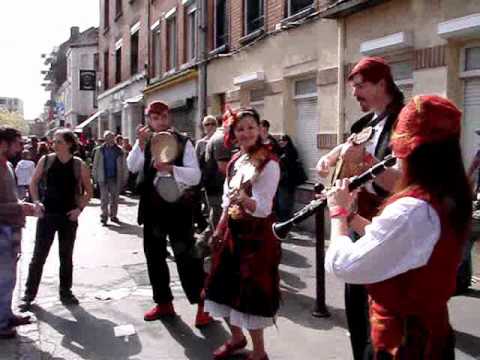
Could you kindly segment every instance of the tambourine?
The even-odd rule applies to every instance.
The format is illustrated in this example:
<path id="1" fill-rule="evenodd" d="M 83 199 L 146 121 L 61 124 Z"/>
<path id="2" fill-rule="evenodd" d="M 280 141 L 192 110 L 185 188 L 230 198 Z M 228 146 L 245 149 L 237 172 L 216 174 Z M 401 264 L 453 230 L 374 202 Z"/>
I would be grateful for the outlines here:
<path id="1" fill-rule="evenodd" d="M 151 139 L 150 148 L 152 155 L 152 160 L 167 163 L 172 163 L 177 158 L 179 150 L 179 145 L 175 135 L 166 131 L 154 133 Z M 176 181 L 172 175 L 168 174 L 169 175 L 158 175 L 154 181 L 155 188 L 160 197 L 167 202 L 172 203 L 179 200 L 183 193 L 176 182 Z"/>
<path id="2" fill-rule="evenodd" d="M 150 148 L 152 155 L 153 160 L 166 163 L 170 163 L 174 161 L 178 155 L 179 149 L 179 145 L 175 135 L 166 131 L 158 132 L 153 134 L 150 144 Z"/>
<path id="3" fill-rule="evenodd" d="M 359 162 L 347 163 L 341 158 L 337 161 L 330 183 L 333 186 L 337 180 L 358 175 L 364 170 L 359 168 L 359 164 L 364 160 L 359 158 Z M 349 137 L 348 141 L 352 142 L 355 145 L 361 145 L 369 141 L 372 137 L 374 133 L 373 127 L 368 126 L 358 133 L 353 134 Z"/>

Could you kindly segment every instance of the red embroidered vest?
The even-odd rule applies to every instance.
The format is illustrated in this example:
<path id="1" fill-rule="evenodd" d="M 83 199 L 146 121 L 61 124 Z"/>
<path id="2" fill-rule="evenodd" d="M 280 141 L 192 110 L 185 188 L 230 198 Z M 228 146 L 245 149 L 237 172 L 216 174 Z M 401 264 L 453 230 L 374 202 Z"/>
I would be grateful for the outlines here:
<path id="1" fill-rule="evenodd" d="M 427 359 L 437 359 L 434 354 L 442 348 L 436 345 L 444 343 L 452 331 L 449 324 L 447 302 L 454 293 L 457 269 L 460 262 L 463 244 L 463 239 L 459 239 L 449 225 L 449 220 L 445 209 L 421 189 L 413 188 L 391 198 L 388 203 L 392 203 L 400 198 L 409 196 L 426 201 L 435 209 L 440 219 L 441 229 L 440 237 L 434 248 L 431 256 L 426 265 L 381 282 L 367 286 L 370 299 L 370 316 L 372 343 L 376 351 L 385 351 L 395 356 L 401 345 L 405 342 L 406 322 L 408 318 L 415 319 L 428 334 L 425 352 L 431 356 Z"/>

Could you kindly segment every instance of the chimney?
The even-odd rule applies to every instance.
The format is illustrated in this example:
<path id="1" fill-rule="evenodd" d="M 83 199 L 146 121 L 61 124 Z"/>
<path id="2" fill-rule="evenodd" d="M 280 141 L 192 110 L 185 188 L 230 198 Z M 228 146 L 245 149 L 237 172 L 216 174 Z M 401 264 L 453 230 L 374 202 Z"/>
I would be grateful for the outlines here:
<path id="1" fill-rule="evenodd" d="M 71 36 L 70 34 L 70 39 L 73 40 L 77 39 L 79 37 L 80 31 L 78 26 L 74 26 L 70 28 Z"/>

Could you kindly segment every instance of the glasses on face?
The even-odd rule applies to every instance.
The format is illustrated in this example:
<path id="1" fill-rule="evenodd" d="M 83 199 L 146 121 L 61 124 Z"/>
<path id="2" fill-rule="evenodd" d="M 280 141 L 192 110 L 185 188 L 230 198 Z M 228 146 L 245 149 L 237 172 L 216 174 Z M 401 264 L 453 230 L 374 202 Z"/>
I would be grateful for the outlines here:
<path id="1" fill-rule="evenodd" d="M 206 123 L 202 125 L 205 127 L 210 126 L 214 126 L 217 124 L 213 123 Z"/>

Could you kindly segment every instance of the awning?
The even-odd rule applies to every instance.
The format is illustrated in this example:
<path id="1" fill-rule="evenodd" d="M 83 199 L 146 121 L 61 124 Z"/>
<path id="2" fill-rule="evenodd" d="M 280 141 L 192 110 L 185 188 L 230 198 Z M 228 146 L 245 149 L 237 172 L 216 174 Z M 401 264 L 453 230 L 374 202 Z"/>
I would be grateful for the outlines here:
<path id="1" fill-rule="evenodd" d="M 143 101 L 143 94 L 142 94 L 126 99 L 124 102 L 124 104 L 130 104 L 139 103 Z"/>
<path id="2" fill-rule="evenodd" d="M 98 111 L 81 123 L 75 127 L 74 131 L 77 132 L 82 132 L 84 128 L 92 124 L 92 122 L 99 118 L 100 115 L 104 113 L 104 111 Z"/>

